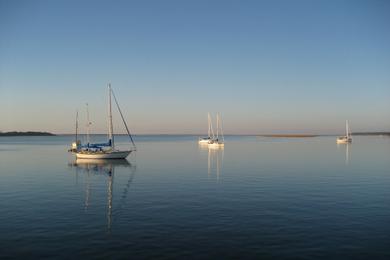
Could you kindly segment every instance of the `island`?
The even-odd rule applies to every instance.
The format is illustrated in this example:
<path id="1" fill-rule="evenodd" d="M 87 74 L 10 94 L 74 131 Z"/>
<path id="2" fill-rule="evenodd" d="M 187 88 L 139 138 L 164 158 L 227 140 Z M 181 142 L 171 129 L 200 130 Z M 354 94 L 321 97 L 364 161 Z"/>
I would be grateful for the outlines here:
<path id="1" fill-rule="evenodd" d="M 0 136 L 54 136 L 56 135 L 48 132 L 46 132 L 31 131 L 23 132 L 16 131 L 6 132 L 1 132 L 0 130 Z"/>
<path id="2" fill-rule="evenodd" d="M 354 132 L 350 134 L 352 135 L 356 135 L 356 136 L 360 135 L 365 136 L 390 136 L 390 132 Z"/>

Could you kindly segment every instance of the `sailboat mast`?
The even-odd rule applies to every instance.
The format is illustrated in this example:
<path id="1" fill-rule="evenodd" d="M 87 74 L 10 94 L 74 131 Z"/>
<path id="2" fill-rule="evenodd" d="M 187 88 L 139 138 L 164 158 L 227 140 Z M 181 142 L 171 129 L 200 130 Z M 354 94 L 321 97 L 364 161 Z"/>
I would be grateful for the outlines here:
<path id="1" fill-rule="evenodd" d="M 222 119 L 220 119 L 220 131 L 221 129 L 222 142 L 224 142 L 223 126 L 222 125 Z"/>
<path id="2" fill-rule="evenodd" d="M 90 139 L 90 126 L 91 122 L 90 124 L 89 112 L 88 103 L 86 103 L 87 120 L 87 144 L 89 147 Z"/>
<path id="3" fill-rule="evenodd" d="M 348 120 L 346 120 L 346 136 L 349 137 L 349 133 Z"/>
<path id="4" fill-rule="evenodd" d="M 111 84 L 108 84 L 108 93 L 109 91 L 108 100 L 108 108 L 109 126 L 109 139 L 112 149 L 114 149 L 114 141 L 113 130 L 112 113 L 111 96 L 112 91 L 111 88 Z"/>
<path id="5" fill-rule="evenodd" d="M 75 141 L 77 144 L 78 138 L 78 109 L 76 112 L 76 117 L 75 132 Z"/>
<path id="6" fill-rule="evenodd" d="M 213 128 L 212 119 L 209 113 L 209 122 L 211 134 L 212 139 L 215 139 L 214 131 Z"/>
<path id="7" fill-rule="evenodd" d="M 216 137 L 218 140 L 219 136 L 219 115 L 217 112 L 217 132 Z"/>
<path id="8" fill-rule="evenodd" d="M 210 139 L 211 135 L 211 127 L 210 122 L 211 124 L 210 120 L 211 121 L 210 117 L 210 113 L 208 113 L 208 136 Z"/>

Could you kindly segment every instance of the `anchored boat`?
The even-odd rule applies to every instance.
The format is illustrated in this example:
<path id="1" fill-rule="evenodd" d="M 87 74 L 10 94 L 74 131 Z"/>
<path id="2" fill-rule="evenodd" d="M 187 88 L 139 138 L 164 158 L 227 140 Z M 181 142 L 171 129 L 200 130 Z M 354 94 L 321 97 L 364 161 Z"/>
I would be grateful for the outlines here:
<path id="1" fill-rule="evenodd" d="M 77 115 L 76 118 L 76 141 L 72 145 L 71 151 L 75 153 L 77 159 L 123 159 L 127 157 L 131 152 L 136 151 L 136 147 L 120 108 L 114 93 L 112 89 L 110 83 L 108 86 L 108 117 L 109 121 L 108 134 L 108 141 L 105 143 L 90 143 L 90 133 L 89 128 L 91 124 L 89 117 L 88 104 L 87 107 L 87 142 L 84 146 L 77 138 L 77 127 L 78 129 Z M 112 97 L 113 97 L 118 109 L 120 115 L 129 137 L 132 145 L 132 149 L 122 150 L 116 149 L 114 139 L 113 127 L 112 116 L 112 110 L 111 101 Z"/>
<path id="2" fill-rule="evenodd" d="M 224 137 L 222 127 L 222 121 L 220 118 L 219 114 L 217 112 L 217 126 L 216 135 L 213 134 L 213 138 L 209 141 L 208 146 L 208 147 L 212 149 L 215 148 L 220 148 L 224 147 Z"/>
<path id="3" fill-rule="evenodd" d="M 210 141 L 214 135 L 212 125 L 210 114 L 209 112 L 208 114 L 208 137 L 200 137 L 198 141 L 199 144 L 205 144 L 207 145 Z"/>
<path id="4" fill-rule="evenodd" d="M 341 136 L 337 138 L 336 142 L 339 143 L 351 143 L 352 141 L 351 135 L 348 123 L 348 120 L 346 120 L 346 134 L 345 136 Z"/>

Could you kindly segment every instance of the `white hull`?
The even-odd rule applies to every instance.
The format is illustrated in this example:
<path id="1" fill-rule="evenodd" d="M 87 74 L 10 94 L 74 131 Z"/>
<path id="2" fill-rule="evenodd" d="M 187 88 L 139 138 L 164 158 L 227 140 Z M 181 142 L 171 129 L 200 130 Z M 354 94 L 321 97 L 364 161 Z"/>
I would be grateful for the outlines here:
<path id="1" fill-rule="evenodd" d="M 344 136 L 340 136 L 336 139 L 336 143 L 339 144 L 343 144 L 350 143 L 352 142 L 352 138 L 350 136 L 350 131 L 347 119 L 346 122 L 346 135 Z"/>
<path id="2" fill-rule="evenodd" d="M 352 142 L 352 138 L 338 138 L 336 141 L 336 143 L 341 144 L 351 143 Z"/>
<path id="3" fill-rule="evenodd" d="M 131 164 L 125 159 L 84 159 L 76 159 L 75 162 L 75 164 L 79 166 L 86 165 L 102 165 L 100 166 L 109 165 L 121 166 L 121 165 L 125 166 L 129 166 Z"/>
<path id="4" fill-rule="evenodd" d="M 80 152 L 76 153 L 76 158 L 79 159 L 124 159 L 133 151 L 129 150 L 131 151 L 117 151 L 98 153 L 99 152 L 95 153 L 91 152 L 92 153 L 84 152 Z"/>
<path id="5" fill-rule="evenodd" d="M 217 128 L 216 137 L 213 132 L 212 138 L 209 137 L 208 144 L 208 148 L 211 149 L 220 149 L 224 147 L 224 140 L 222 128 L 222 124 L 220 122 L 220 118 L 218 112 L 217 115 Z"/>
<path id="6" fill-rule="evenodd" d="M 216 148 L 220 148 L 224 147 L 224 143 L 210 143 L 209 142 L 208 147 L 212 149 Z"/>
<path id="7" fill-rule="evenodd" d="M 198 143 L 201 144 L 208 144 L 210 141 L 210 139 L 199 139 Z"/>

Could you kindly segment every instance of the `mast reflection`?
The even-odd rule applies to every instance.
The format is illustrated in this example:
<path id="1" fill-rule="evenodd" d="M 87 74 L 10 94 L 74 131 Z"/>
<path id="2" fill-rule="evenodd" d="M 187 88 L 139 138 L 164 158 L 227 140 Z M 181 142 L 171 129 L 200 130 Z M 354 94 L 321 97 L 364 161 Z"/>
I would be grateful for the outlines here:
<path id="1" fill-rule="evenodd" d="M 350 143 L 346 144 L 346 149 L 345 160 L 345 164 L 348 165 L 349 165 L 350 155 L 349 150 L 350 148 L 350 144 L 348 144 Z"/>
<path id="2" fill-rule="evenodd" d="M 338 149 L 339 148 L 345 146 L 345 165 L 347 165 L 348 167 L 350 160 L 350 151 L 351 147 L 349 147 L 353 144 L 349 143 L 345 143 L 347 144 L 337 144 Z"/>
<path id="3" fill-rule="evenodd" d="M 208 160 L 207 164 L 208 172 L 209 179 L 214 172 L 215 172 L 217 179 L 218 182 L 221 174 L 221 170 L 223 163 L 224 151 L 224 147 L 210 147 L 206 145 L 201 145 L 200 143 L 199 148 L 202 151 L 207 151 L 208 153 Z"/>
<path id="4" fill-rule="evenodd" d="M 135 173 L 136 167 L 132 165 L 125 159 L 114 159 L 110 160 L 92 159 L 77 159 L 69 165 L 75 168 L 76 172 L 76 179 L 80 171 L 86 173 L 85 197 L 84 208 L 86 211 L 90 205 L 91 191 L 91 184 L 90 175 L 107 175 L 107 227 L 109 232 L 111 229 L 112 221 L 113 203 L 113 199 L 114 177 L 116 168 L 128 168 L 130 174 L 129 179 L 125 187 L 118 206 L 120 209 L 127 196 L 128 190 L 133 179 Z"/>

